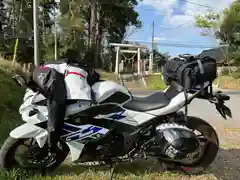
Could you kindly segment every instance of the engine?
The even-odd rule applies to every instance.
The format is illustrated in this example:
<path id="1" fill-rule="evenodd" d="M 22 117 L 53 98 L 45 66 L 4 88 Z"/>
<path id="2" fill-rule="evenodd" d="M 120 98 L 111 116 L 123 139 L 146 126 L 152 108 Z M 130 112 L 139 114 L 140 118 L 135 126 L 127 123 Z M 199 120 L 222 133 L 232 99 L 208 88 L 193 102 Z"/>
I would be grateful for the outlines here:
<path id="1" fill-rule="evenodd" d="M 150 147 L 149 146 L 148 152 L 153 152 L 157 156 L 162 156 L 176 160 L 182 160 L 186 158 L 192 157 L 196 153 L 200 146 L 200 143 L 194 132 L 189 129 L 185 126 L 180 125 L 176 124 L 167 124 L 167 123 L 161 125 L 157 127 L 157 132 L 154 141 L 154 145 Z"/>

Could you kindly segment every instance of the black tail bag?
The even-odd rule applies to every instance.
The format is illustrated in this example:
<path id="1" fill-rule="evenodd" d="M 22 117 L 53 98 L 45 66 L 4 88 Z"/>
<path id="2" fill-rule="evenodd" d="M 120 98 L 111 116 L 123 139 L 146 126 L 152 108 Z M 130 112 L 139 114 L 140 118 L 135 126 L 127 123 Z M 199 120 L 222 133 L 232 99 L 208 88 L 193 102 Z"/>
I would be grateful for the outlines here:
<path id="1" fill-rule="evenodd" d="M 190 89 L 202 84 L 206 82 L 213 82 L 215 78 L 216 80 L 217 74 L 217 67 L 216 60 L 206 56 L 204 57 L 196 57 L 192 56 L 183 58 L 177 57 L 168 61 L 165 65 L 163 69 L 163 74 L 164 80 L 167 85 L 170 85 L 173 80 L 185 88 L 183 89 Z"/>

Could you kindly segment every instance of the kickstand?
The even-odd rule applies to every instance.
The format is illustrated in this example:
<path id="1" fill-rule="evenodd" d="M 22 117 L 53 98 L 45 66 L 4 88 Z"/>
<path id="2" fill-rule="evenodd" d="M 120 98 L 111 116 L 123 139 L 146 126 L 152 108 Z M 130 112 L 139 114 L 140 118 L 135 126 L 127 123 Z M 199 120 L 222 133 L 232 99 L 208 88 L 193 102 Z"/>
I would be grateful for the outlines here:
<path id="1" fill-rule="evenodd" d="M 110 173 L 110 179 L 108 180 L 113 180 L 113 176 L 115 172 L 116 168 L 116 165 L 113 165 L 111 168 L 111 173 L 110 171 L 111 175 Z"/>

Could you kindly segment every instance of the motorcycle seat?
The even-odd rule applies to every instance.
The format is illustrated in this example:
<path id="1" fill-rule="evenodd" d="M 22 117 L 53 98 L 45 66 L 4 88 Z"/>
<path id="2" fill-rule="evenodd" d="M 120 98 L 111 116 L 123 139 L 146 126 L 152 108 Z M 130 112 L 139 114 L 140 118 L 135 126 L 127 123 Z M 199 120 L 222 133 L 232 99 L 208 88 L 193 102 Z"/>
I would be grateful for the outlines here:
<path id="1" fill-rule="evenodd" d="M 153 110 L 158 109 L 165 107 L 170 103 L 171 99 L 166 96 L 164 92 L 157 92 L 145 97 L 134 97 L 129 101 L 123 105 L 124 108 L 135 111 L 139 111 L 141 112 Z"/>

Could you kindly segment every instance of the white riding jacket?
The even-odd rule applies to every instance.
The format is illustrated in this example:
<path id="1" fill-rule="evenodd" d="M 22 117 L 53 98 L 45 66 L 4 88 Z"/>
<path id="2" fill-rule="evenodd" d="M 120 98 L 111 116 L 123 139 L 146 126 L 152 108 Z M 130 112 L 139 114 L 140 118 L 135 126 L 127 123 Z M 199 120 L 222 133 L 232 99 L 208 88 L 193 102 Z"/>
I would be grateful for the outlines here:
<path id="1" fill-rule="evenodd" d="M 91 100 L 91 88 L 88 83 L 87 80 L 88 73 L 84 70 L 78 67 L 74 67 L 69 65 L 66 63 L 63 63 L 59 64 L 48 64 L 43 67 L 55 68 L 59 73 L 64 74 L 65 80 L 66 89 L 67 95 L 67 99 L 87 100 Z"/>
<path id="2" fill-rule="evenodd" d="M 55 68 L 59 73 L 64 74 L 67 95 L 67 99 L 73 99 L 80 100 L 82 105 L 81 108 L 82 109 L 88 108 L 91 103 L 91 87 L 88 85 L 87 80 L 88 73 L 84 70 L 76 67 L 70 66 L 66 63 L 63 63 L 59 64 L 48 64 L 43 67 Z M 43 95 L 36 93 L 38 92 L 34 92 L 30 89 L 27 89 L 23 99 L 23 104 L 20 106 L 19 111 L 22 116 L 23 119 L 28 119 L 29 117 L 29 111 L 30 111 L 34 108 L 38 109 L 39 111 L 47 113 L 47 111 L 46 107 L 42 106 L 33 105 L 32 102 L 35 101 L 40 101 L 46 99 Z M 66 108 L 70 108 L 72 107 L 68 107 Z"/>

